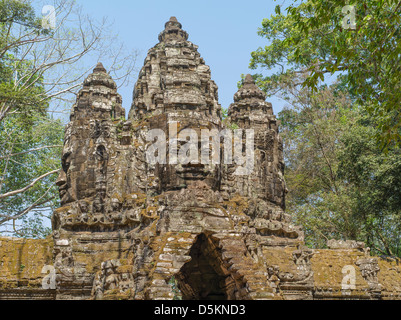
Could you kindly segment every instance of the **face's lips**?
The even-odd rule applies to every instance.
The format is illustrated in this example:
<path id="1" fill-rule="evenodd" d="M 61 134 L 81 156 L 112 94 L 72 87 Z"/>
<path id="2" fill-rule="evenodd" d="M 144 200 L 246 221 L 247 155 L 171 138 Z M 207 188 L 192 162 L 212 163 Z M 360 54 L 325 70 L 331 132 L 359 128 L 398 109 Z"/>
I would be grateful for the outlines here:
<path id="1" fill-rule="evenodd" d="M 59 191 L 60 199 L 64 199 L 62 198 L 67 194 L 68 186 L 66 182 L 64 185 L 63 183 L 63 185 L 59 187 Z"/>

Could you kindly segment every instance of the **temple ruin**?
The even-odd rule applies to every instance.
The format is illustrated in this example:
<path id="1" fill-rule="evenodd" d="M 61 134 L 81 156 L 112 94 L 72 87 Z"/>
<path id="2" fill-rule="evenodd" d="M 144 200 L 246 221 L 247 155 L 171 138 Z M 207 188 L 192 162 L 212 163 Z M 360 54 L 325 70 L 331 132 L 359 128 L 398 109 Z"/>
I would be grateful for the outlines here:
<path id="1" fill-rule="evenodd" d="M 310 249 L 305 246 L 302 228 L 291 223 L 291 212 L 285 212 L 286 185 L 284 178 L 283 144 L 279 134 L 279 125 L 264 94 L 248 74 L 228 110 L 228 117 L 223 121 L 217 86 L 211 78 L 211 71 L 176 18 L 172 16 L 159 36 L 159 43 L 149 50 L 134 90 L 132 106 L 127 120 L 116 84 L 100 62 L 84 82 L 71 111 L 70 121 L 66 128 L 61 172 L 57 181 L 60 191 L 61 206 L 52 215 L 52 237 L 42 240 L 0 238 L 0 299 L 28 299 L 85 300 L 90 299 L 171 300 L 175 299 L 194 300 L 395 299 L 401 299 L 401 267 L 396 259 L 373 257 L 363 243 L 331 240 L 328 244 L 329 249 Z M 230 130 L 233 123 L 237 129 L 254 130 L 254 168 L 251 175 L 235 175 L 238 165 L 234 163 L 201 164 L 191 162 L 185 165 L 166 163 L 151 165 L 146 158 L 146 151 L 151 142 L 147 138 L 148 130 L 159 129 L 168 134 L 167 148 L 179 149 L 186 142 L 175 138 L 187 128 L 199 132 L 203 130 Z M 198 144 L 206 143 L 199 138 Z"/>

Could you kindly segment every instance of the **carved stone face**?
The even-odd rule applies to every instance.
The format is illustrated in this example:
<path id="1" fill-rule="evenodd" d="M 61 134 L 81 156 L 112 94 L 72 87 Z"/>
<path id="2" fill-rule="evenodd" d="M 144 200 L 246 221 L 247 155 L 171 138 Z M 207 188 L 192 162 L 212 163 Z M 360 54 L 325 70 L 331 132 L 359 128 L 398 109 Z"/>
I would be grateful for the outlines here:
<path id="1" fill-rule="evenodd" d="M 62 206 L 75 201 L 94 197 L 98 190 L 100 194 L 105 192 L 105 175 L 107 171 L 107 153 L 105 148 L 97 148 L 93 140 L 93 135 L 96 130 L 95 126 L 85 126 L 78 122 L 78 124 L 71 122 L 76 126 L 71 130 L 72 125 L 67 126 L 65 144 L 63 149 L 62 164 L 62 169 L 55 184 L 59 187 L 59 192 Z M 99 186 L 95 185 L 98 181 Z"/>
<path id="2" fill-rule="evenodd" d="M 218 188 L 219 182 L 220 164 L 202 164 L 202 146 L 203 140 L 201 128 L 207 128 L 211 127 L 218 132 L 218 125 L 207 120 L 203 119 L 184 119 L 182 114 L 178 121 L 165 120 L 169 123 L 167 138 L 169 142 L 167 150 L 168 155 L 167 164 L 159 166 L 157 171 L 161 182 L 161 191 L 184 189 L 195 183 L 202 181 L 212 189 Z M 209 153 L 212 153 L 211 145 Z M 210 155 L 209 157 L 210 162 L 212 162 Z"/>
<path id="3" fill-rule="evenodd" d="M 62 169 L 56 182 L 56 184 L 59 188 L 59 193 L 61 202 L 61 206 L 71 202 L 76 201 L 71 193 L 72 192 L 71 187 L 71 183 L 70 179 L 69 170 L 71 162 L 71 152 L 67 152 L 63 154 L 62 161 Z"/>

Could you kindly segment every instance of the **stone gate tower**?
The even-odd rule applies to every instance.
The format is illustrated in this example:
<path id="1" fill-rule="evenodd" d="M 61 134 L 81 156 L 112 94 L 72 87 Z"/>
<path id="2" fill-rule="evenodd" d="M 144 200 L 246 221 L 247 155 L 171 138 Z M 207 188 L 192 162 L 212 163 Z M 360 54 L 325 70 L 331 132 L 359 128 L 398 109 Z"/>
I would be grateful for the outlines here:
<path id="1" fill-rule="evenodd" d="M 217 87 L 211 77 L 211 72 L 177 19 L 172 17 L 159 37 L 159 43 L 149 51 L 135 87 L 132 107 L 127 121 L 120 119 L 123 113 L 121 102 L 114 83 L 102 65 L 98 65 L 86 81 L 71 115 L 71 121 L 67 129 L 63 160 L 63 170 L 59 183 L 64 206 L 56 211 L 54 217 L 56 262 L 58 269 L 60 297 L 84 295 L 103 298 L 118 289 L 134 299 L 174 298 L 171 281 L 175 281 L 184 299 L 257 299 L 276 298 L 277 292 L 275 284 L 269 281 L 269 267 L 263 257 L 265 248 L 292 247 L 304 265 L 302 271 L 290 280 L 310 291 L 309 250 L 302 247 L 303 235 L 301 229 L 291 225 L 290 217 L 284 213 L 285 184 L 283 178 L 284 167 L 281 142 L 271 105 L 265 102 L 265 96 L 248 76 L 230 108 L 228 121 L 237 123 L 240 129 L 255 129 L 255 168 L 251 175 L 243 176 L 234 175 L 235 165 L 190 163 L 185 165 L 167 163 L 152 165 L 147 163 L 145 153 L 147 145 L 146 131 L 158 128 L 167 133 L 167 147 L 186 129 L 193 129 L 201 136 L 200 129 L 223 130 Z M 109 255 L 110 260 L 97 262 L 99 270 L 95 276 L 96 266 L 89 269 L 87 264 Z M 82 279 L 84 285 L 75 294 L 77 277 Z M 183 143 L 179 139 L 175 149 L 182 147 Z"/>
<path id="2" fill-rule="evenodd" d="M 204 300 L 227 299 L 360 299 L 401 298 L 401 268 L 393 262 L 371 257 L 362 243 L 329 241 L 330 249 L 312 250 L 305 247 L 302 229 L 292 224 L 290 215 L 285 212 L 286 185 L 284 179 L 283 145 L 272 106 L 250 76 L 246 76 L 243 87 L 235 94 L 233 103 L 228 110 L 228 117 L 223 121 L 217 86 L 211 78 L 211 72 L 177 19 L 172 16 L 159 36 L 159 43 L 149 50 L 134 90 L 132 107 L 127 120 L 117 86 L 100 62 L 86 80 L 71 111 L 71 121 L 66 128 L 61 171 L 57 184 L 60 189 L 61 207 L 53 213 L 53 234 L 51 239 L 26 242 L 0 238 L 0 298 L 27 297 L 61 299 L 200 299 Z M 195 144 L 202 145 L 200 130 L 230 130 L 232 123 L 241 130 L 253 130 L 254 144 L 253 171 L 246 175 L 236 175 L 237 164 L 223 162 L 208 164 L 193 162 L 184 165 L 172 163 L 168 150 L 176 151 L 185 145 L 187 128 L 198 132 Z M 147 151 L 150 144 L 147 133 L 154 128 L 163 134 L 156 138 L 166 140 L 166 163 L 153 164 L 147 161 Z M 54 268 L 55 287 L 41 288 L 43 263 Z M 24 265 L 24 271 L 14 265 Z M 223 152 L 216 155 L 222 160 Z M 18 252 L 15 257 L 9 253 Z"/>

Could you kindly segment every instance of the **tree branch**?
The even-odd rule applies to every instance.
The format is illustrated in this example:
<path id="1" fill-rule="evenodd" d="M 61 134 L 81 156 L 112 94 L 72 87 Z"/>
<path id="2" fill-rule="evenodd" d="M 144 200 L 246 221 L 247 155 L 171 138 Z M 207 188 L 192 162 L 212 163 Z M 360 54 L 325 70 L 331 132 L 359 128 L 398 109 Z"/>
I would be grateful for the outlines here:
<path id="1" fill-rule="evenodd" d="M 0 160 L 2 160 L 6 158 L 16 156 L 25 154 L 37 151 L 48 148 L 57 148 L 64 147 L 61 145 L 54 145 L 50 146 L 45 146 L 38 148 L 22 152 L 9 155 L 0 157 Z"/>
<path id="2" fill-rule="evenodd" d="M 33 187 L 36 183 L 53 174 L 59 173 L 61 169 L 57 169 L 57 170 L 52 171 L 45 174 L 34 180 L 32 183 L 21 189 L 17 190 L 7 193 L 0 195 L 0 200 L 9 197 L 22 193 L 28 190 Z"/>

